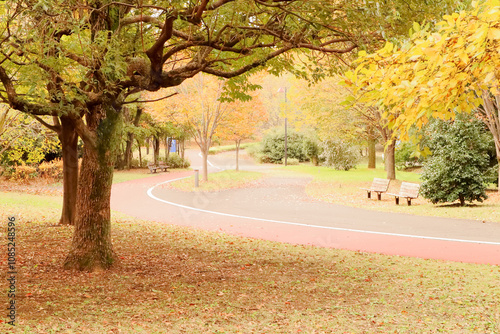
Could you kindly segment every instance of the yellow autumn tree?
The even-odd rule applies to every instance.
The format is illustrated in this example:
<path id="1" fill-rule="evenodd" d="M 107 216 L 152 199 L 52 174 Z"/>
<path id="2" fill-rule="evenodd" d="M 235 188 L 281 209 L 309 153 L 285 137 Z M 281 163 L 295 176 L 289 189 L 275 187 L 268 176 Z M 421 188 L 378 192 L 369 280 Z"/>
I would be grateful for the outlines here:
<path id="1" fill-rule="evenodd" d="M 385 47 L 372 54 L 360 53 L 359 63 L 356 69 L 346 74 L 348 83 L 354 87 L 362 102 L 382 109 L 390 127 L 399 131 L 405 138 L 412 125 L 420 127 L 431 118 L 452 119 L 458 112 L 474 112 L 487 125 L 495 140 L 497 158 L 500 162 L 500 123 L 499 119 L 500 95 L 500 0 L 486 0 L 479 2 L 473 2 L 471 10 L 446 15 L 434 28 L 429 25 L 422 27 L 416 22 L 413 26 L 413 33 L 409 41 L 400 47 L 387 42 Z"/>

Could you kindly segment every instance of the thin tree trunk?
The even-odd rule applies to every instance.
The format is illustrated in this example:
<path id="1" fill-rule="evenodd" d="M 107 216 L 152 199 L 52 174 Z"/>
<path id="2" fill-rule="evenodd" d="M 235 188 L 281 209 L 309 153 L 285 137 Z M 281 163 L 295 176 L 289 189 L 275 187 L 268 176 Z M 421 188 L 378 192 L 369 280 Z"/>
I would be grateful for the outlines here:
<path id="1" fill-rule="evenodd" d="M 76 132 L 74 123 L 68 116 L 63 116 L 59 117 L 54 117 L 54 125 L 47 124 L 42 118 L 35 117 L 41 124 L 56 132 L 61 144 L 62 149 L 63 171 L 63 206 L 61 216 L 59 223 L 66 225 L 74 225 L 76 216 L 77 193 L 78 179 L 78 135 Z"/>
<path id="2" fill-rule="evenodd" d="M 498 188 L 497 190 L 500 194 L 500 95 L 492 95 L 490 91 L 482 89 L 483 106 L 478 109 L 479 113 L 484 117 L 480 117 L 481 121 L 483 121 L 488 128 L 492 135 L 494 139 L 496 153 L 498 165 Z"/>
<path id="3" fill-rule="evenodd" d="M 201 151 L 202 155 L 203 164 L 202 165 L 202 179 L 204 182 L 208 181 L 208 149 L 203 148 Z"/>
<path id="4" fill-rule="evenodd" d="M 154 151 L 153 150 L 154 160 L 154 164 L 157 164 L 158 162 L 160 151 L 160 141 L 159 137 L 154 137 L 153 143 L 153 147 Z"/>
<path id="5" fill-rule="evenodd" d="M 498 179 L 497 188 L 498 186 L 497 192 L 500 192 L 500 157 L 497 157 L 498 171 Z"/>
<path id="6" fill-rule="evenodd" d="M 128 132 L 125 153 L 124 161 L 125 161 L 126 168 L 130 170 L 131 168 L 131 161 L 133 157 L 133 149 L 132 151 L 134 137 L 134 133 L 132 132 Z M 139 124 L 142 113 L 142 109 L 138 108 L 136 112 L 136 114 L 133 121 L 133 124 L 136 128 Z"/>
<path id="7" fill-rule="evenodd" d="M 185 157 L 185 139 L 182 139 L 180 143 L 179 142 L 180 148 L 181 154 L 180 154 L 182 159 L 186 158 Z"/>
<path id="8" fill-rule="evenodd" d="M 165 163 L 167 163 L 169 158 L 170 143 L 171 139 L 167 137 L 165 137 Z"/>
<path id="9" fill-rule="evenodd" d="M 241 140 L 237 140 L 235 141 L 236 143 L 236 171 L 239 171 L 239 151 Z"/>
<path id="10" fill-rule="evenodd" d="M 139 167 L 142 167 L 142 156 L 141 145 L 139 139 L 136 139 L 137 145 L 138 145 L 139 161 Z"/>
<path id="11" fill-rule="evenodd" d="M 385 167 L 387 175 L 387 179 L 393 180 L 396 179 L 395 160 L 395 143 L 393 140 L 392 143 L 386 146 L 384 153 L 385 161 Z"/>
<path id="12" fill-rule="evenodd" d="M 126 147 L 125 150 L 124 163 L 126 167 L 126 169 L 130 170 L 131 169 L 132 151 L 133 142 L 134 138 L 134 134 L 131 132 L 130 131 L 127 135 Z"/>
<path id="13" fill-rule="evenodd" d="M 372 139 L 369 139 L 368 142 L 368 168 L 371 169 L 375 169 L 376 167 L 376 140 Z"/>
<path id="14" fill-rule="evenodd" d="M 63 206 L 60 220 L 60 224 L 67 225 L 74 225 L 75 223 L 77 199 L 78 177 L 78 136 L 74 130 L 74 124 L 68 117 L 60 116 L 61 130 L 58 135 L 62 146 L 63 174 Z"/>
<path id="15" fill-rule="evenodd" d="M 95 133 L 95 143 L 85 142 L 78 191 L 77 211 L 74 234 L 70 251 L 65 260 L 64 267 L 68 269 L 86 270 L 91 271 L 98 269 L 107 269 L 113 264 L 115 257 L 112 246 L 111 237 L 110 202 L 113 168 L 116 158 L 116 151 L 118 147 L 121 121 L 119 112 L 109 108 L 105 120 L 96 119 L 91 115 L 100 115 L 96 112 L 87 113 L 87 125 L 90 131 Z"/>

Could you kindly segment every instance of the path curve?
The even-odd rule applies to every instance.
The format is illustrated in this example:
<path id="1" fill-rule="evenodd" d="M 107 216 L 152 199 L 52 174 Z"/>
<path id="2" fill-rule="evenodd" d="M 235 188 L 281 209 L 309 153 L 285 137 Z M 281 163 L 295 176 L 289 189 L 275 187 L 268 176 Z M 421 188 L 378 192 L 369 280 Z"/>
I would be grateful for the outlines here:
<path id="1" fill-rule="evenodd" d="M 113 209 L 139 218 L 227 233 L 243 236 L 297 244 L 303 244 L 368 252 L 465 262 L 500 265 L 500 223 L 482 223 L 477 221 L 416 216 L 367 210 L 342 206 L 311 200 L 305 193 L 304 188 L 309 178 L 266 178 L 254 187 L 211 193 L 187 193 L 169 189 L 165 184 L 179 178 L 190 176 L 193 172 L 170 173 L 113 185 L 111 204 Z"/>

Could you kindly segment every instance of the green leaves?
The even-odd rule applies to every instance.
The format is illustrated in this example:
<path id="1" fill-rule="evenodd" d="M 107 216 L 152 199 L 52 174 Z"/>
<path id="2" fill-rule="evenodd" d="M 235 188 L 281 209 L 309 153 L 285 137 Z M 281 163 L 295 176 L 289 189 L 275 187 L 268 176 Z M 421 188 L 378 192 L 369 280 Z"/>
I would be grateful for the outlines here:
<path id="1" fill-rule="evenodd" d="M 487 135 L 481 121 L 464 115 L 459 115 L 456 120 L 452 122 L 437 121 L 430 125 L 428 145 L 434 154 L 425 163 L 422 178 L 421 194 L 433 203 L 460 201 L 463 206 L 465 202 L 482 201 L 487 198 L 485 191 L 485 173 L 487 172 L 489 159 L 487 153 L 492 143 L 491 137 Z"/>

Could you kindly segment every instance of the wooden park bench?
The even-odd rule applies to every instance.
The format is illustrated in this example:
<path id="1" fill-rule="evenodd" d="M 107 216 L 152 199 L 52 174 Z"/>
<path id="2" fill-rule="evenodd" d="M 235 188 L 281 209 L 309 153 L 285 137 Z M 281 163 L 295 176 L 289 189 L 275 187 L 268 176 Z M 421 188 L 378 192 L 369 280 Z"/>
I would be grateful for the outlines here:
<path id="1" fill-rule="evenodd" d="M 161 170 L 159 166 L 157 166 L 154 164 L 150 162 L 148 162 L 147 166 L 150 171 L 150 173 L 157 173 L 155 172 L 159 169 Z"/>
<path id="2" fill-rule="evenodd" d="M 162 171 L 168 172 L 167 171 L 170 166 L 167 165 L 163 162 L 159 162 L 158 166 L 153 163 L 149 162 L 147 165 L 150 171 L 150 173 L 156 173 L 157 170 Z"/>
<path id="3" fill-rule="evenodd" d="M 402 182 L 400 189 L 398 194 L 388 193 L 388 195 L 396 196 L 395 197 L 395 201 L 398 206 L 399 202 L 399 197 L 405 198 L 407 199 L 407 203 L 410 207 L 411 203 L 411 199 L 416 199 L 418 197 L 419 193 L 420 184 L 410 183 L 406 182 Z"/>
<path id="4" fill-rule="evenodd" d="M 381 194 L 387 192 L 389 186 L 390 180 L 388 179 L 374 178 L 370 188 L 360 188 L 367 191 L 367 194 L 368 198 L 371 198 L 371 194 L 372 192 L 376 192 L 377 194 L 378 200 L 381 200 Z"/>
<path id="5" fill-rule="evenodd" d="M 163 162 L 159 162 L 158 167 L 159 169 L 163 171 L 168 172 L 168 168 L 171 167 L 167 165 Z"/>

